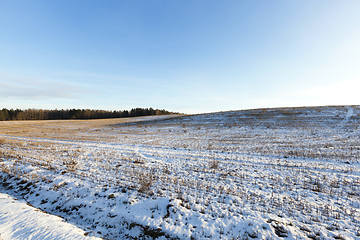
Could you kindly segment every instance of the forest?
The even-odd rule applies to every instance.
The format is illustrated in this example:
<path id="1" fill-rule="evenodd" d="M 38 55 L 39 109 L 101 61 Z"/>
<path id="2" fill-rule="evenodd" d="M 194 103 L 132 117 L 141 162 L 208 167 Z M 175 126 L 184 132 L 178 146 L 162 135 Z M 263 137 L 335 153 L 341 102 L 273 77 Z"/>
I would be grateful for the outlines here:
<path id="1" fill-rule="evenodd" d="M 134 108 L 129 111 L 127 110 L 111 111 L 103 110 L 81 109 L 65 109 L 60 110 L 56 109 L 54 110 L 32 109 L 21 110 L 21 109 L 10 109 L 3 108 L 0 112 L 0 121 L 23 120 L 45 120 L 80 119 L 94 119 L 117 118 L 121 118 L 142 116 L 159 115 L 164 115 L 175 114 L 174 112 L 170 112 L 166 110 L 162 109 L 144 108 Z"/>

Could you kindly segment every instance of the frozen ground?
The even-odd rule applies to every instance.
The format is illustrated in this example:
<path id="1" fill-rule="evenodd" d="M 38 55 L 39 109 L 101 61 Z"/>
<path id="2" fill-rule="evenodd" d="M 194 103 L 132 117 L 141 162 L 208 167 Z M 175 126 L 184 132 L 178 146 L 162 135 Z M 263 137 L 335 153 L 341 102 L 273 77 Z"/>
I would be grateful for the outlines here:
<path id="1" fill-rule="evenodd" d="M 87 121 L 67 122 L 58 121 L 21 123 L 17 122 L 0 122 L 1 143 L 0 174 L 6 193 L 24 199 L 34 206 L 44 211 L 64 217 L 68 221 L 86 230 L 88 236 L 96 235 L 108 239 L 168 239 L 330 239 L 360 239 L 360 174 L 359 170 L 360 134 L 359 122 L 360 110 L 359 106 L 263 109 L 227 112 L 189 116 L 173 116 L 167 119 L 141 118 L 141 122 L 108 121 L 98 122 Z"/>

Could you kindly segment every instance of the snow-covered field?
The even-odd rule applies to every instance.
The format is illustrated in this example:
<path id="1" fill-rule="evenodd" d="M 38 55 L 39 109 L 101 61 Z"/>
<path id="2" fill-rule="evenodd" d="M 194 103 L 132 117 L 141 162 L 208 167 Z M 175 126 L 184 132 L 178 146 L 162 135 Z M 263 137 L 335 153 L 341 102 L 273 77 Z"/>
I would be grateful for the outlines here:
<path id="1" fill-rule="evenodd" d="M 360 173 L 359 169 L 360 137 L 360 108 L 356 106 L 262 109 L 187 116 L 172 116 L 168 118 L 142 117 L 140 122 L 119 120 L 85 121 L 0 122 L 0 177 L 4 192 L 18 198 L 22 198 L 32 205 L 44 211 L 63 217 L 69 222 L 85 230 L 87 236 L 100 236 L 106 239 L 317 239 L 360 239 Z"/>

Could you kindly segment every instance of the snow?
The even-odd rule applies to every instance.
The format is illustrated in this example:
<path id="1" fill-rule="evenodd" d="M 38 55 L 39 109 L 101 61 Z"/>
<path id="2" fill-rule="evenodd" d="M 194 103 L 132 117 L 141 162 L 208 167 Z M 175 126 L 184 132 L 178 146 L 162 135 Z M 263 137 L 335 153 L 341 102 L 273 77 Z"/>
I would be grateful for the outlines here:
<path id="1" fill-rule="evenodd" d="M 94 239 L 101 239 L 94 237 L 88 237 L 84 236 L 84 231 L 70 224 L 65 222 L 59 217 L 47 214 L 27 204 L 23 201 L 15 199 L 6 194 L 0 193 L 0 239 L 41 239 L 52 239 L 56 240 L 65 239 L 63 240 L 75 239 L 79 240 L 82 239 L 87 240 Z"/>
<path id="2" fill-rule="evenodd" d="M 345 126 L 346 123 L 350 121 L 349 120 L 354 113 L 354 109 L 351 107 L 347 107 L 348 110 L 346 115 L 344 119 L 341 123 L 340 125 L 341 127 Z"/>
<path id="3" fill-rule="evenodd" d="M 4 187 L 3 192 L 26 201 L 37 208 L 62 217 L 68 222 L 85 230 L 88 236 L 96 235 L 109 239 L 165 239 L 169 238 L 192 239 L 326 239 L 330 238 L 355 239 L 360 236 L 360 173 L 359 168 L 360 138 L 360 108 L 356 106 L 336 106 L 330 107 L 270 109 L 258 109 L 166 118 L 141 118 L 142 122 L 97 125 L 93 128 L 84 121 L 81 127 L 67 126 L 61 122 L 47 123 L 38 131 L 0 132 L 4 140 L 0 149 L 0 178 Z M 51 130 L 61 127 L 63 132 Z"/>

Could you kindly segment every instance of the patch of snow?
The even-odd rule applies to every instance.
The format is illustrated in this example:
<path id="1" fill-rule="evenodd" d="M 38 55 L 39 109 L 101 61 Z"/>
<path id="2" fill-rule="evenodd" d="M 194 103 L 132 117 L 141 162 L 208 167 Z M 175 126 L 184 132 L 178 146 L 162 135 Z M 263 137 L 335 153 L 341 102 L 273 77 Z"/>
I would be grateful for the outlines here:
<path id="1" fill-rule="evenodd" d="M 348 110 L 346 115 L 342 122 L 340 124 L 341 127 L 344 127 L 347 122 L 349 122 L 349 120 L 354 114 L 354 109 L 352 107 L 348 106 L 347 105 L 347 110 Z"/>

